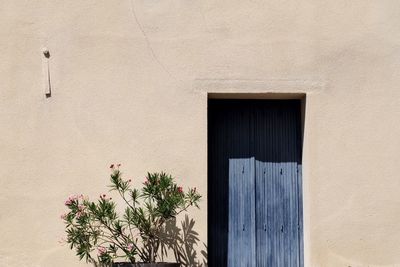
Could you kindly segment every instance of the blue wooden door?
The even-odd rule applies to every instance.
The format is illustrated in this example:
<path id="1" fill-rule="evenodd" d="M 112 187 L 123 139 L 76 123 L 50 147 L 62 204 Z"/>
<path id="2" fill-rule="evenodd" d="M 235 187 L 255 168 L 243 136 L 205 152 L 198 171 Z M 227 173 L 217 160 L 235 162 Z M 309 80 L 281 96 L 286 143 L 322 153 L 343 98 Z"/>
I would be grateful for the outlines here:
<path id="1" fill-rule="evenodd" d="M 251 267 L 256 266 L 297 267 L 301 266 L 300 249 L 300 235 L 298 181 L 298 168 L 297 163 L 267 163 L 251 159 L 229 159 L 229 222 L 228 245 L 228 266 L 236 266 Z"/>
<path id="2" fill-rule="evenodd" d="M 266 106 L 259 102 L 253 105 L 254 143 L 255 143 L 253 152 L 256 158 L 256 181 L 255 185 L 256 197 L 256 248 L 257 266 L 290 267 L 303 267 L 302 252 L 302 218 L 301 171 L 301 155 L 299 117 L 299 111 L 295 105 L 290 105 L 285 103 Z"/>
<path id="3" fill-rule="evenodd" d="M 209 267 L 303 267 L 302 215 L 301 142 L 300 101 L 260 101 L 213 100 L 209 102 L 209 178 L 208 182 L 209 196 L 208 204 L 209 216 Z"/>

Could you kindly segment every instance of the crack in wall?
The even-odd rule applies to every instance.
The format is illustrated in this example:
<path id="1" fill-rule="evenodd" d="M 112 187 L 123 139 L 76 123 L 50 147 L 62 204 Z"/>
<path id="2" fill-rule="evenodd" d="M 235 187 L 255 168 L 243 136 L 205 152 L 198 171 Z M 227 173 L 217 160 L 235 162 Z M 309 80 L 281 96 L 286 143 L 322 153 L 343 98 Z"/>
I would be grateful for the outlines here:
<path id="1" fill-rule="evenodd" d="M 151 45 L 150 41 L 146 33 L 143 28 L 143 27 L 138 18 L 135 8 L 134 4 L 134 0 L 129 0 L 131 12 L 132 18 L 133 16 L 134 21 L 138 27 L 142 34 L 145 40 L 147 47 L 150 51 L 151 54 L 153 58 L 162 69 L 172 78 L 176 80 L 176 79 L 171 73 L 159 59 Z"/>

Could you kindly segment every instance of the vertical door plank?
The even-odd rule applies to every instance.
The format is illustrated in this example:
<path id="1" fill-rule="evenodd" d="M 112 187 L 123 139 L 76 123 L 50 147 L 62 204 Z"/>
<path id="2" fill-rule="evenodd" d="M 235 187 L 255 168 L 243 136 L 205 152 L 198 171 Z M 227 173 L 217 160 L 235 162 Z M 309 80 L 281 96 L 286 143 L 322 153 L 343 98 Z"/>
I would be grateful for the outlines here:
<path id="1" fill-rule="evenodd" d="M 266 198 L 266 188 L 265 184 L 266 180 L 265 178 L 266 176 L 265 171 L 266 173 L 265 163 L 260 161 L 256 160 L 256 178 L 255 182 L 256 202 L 256 223 L 256 231 L 255 229 L 256 237 L 256 266 L 267 266 L 267 260 L 270 255 L 270 251 L 268 251 L 269 246 L 267 244 L 267 233 L 268 227 L 266 219 L 267 213 Z"/>
<path id="2" fill-rule="evenodd" d="M 249 159 L 229 159 L 229 210 L 228 243 L 228 267 L 235 267 L 242 266 L 245 267 L 255 267 L 255 179 L 255 161 L 253 157 Z"/>
<path id="3" fill-rule="evenodd" d="M 302 165 L 298 163 L 297 170 L 297 184 L 298 204 L 298 225 L 297 229 L 298 247 L 298 266 L 303 267 L 304 265 L 304 255 L 303 224 L 303 198 L 302 177 Z"/>

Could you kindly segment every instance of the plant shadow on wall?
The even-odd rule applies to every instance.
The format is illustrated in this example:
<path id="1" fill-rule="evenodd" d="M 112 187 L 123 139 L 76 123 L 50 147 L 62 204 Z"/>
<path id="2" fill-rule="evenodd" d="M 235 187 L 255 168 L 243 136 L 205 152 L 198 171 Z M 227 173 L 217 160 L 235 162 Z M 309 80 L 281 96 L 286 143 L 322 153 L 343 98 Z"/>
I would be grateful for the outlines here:
<path id="1" fill-rule="evenodd" d="M 195 230 L 195 222 L 192 218 L 191 220 L 188 215 L 185 215 L 185 219 L 181 223 L 180 228 L 177 224 L 176 219 L 171 220 L 167 222 L 162 232 L 163 237 L 160 246 L 161 257 L 163 258 L 168 256 L 168 251 L 172 251 L 177 262 L 181 262 L 181 266 L 190 267 L 207 267 L 207 249 L 206 244 L 203 243 L 204 248 L 201 252 L 201 256 L 197 255 L 196 247 L 198 247 L 199 238 L 199 234 Z"/>
<path id="2" fill-rule="evenodd" d="M 200 195 L 195 188 L 184 189 L 176 184 L 174 179 L 171 175 L 164 173 L 148 173 L 141 189 L 131 187 L 131 179 L 127 180 L 122 178 L 122 174 L 119 169 L 120 165 L 113 165 L 111 167 L 111 177 L 110 191 L 117 192 L 122 199 L 125 207 L 122 217 L 117 211 L 115 201 L 103 193 L 97 201 L 90 201 L 88 197 L 82 195 L 72 196 L 65 202 L 68 212 L 62 215 L 67 235 L 66 241 L 71 249 L 75 250 L 80 260 L 84 259 L 95 266 L 104 267 L 114 266 L 125 267 L 168 267 L 189 266 L 198 267 L 207 265 L 206 252 L 201 252 L 204 258 L 201 263 L 197 256 L 196 248 L 199 240 L 198 234 L 194 229 L 195 221 L 187 215 L 181 223 L 182 229 L 177 225 L 176 218 L 193 206 L 199 208 Z M 174 252 L 176 262 L 172 263 L 161 262 L 168 257 L 168 252 Z"/>

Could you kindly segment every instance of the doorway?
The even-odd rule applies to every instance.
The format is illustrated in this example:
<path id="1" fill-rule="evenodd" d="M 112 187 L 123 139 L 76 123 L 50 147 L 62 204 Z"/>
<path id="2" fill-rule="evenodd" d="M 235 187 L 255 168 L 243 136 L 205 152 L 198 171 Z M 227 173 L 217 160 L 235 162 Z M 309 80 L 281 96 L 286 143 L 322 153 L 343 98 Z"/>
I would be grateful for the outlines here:
<path id="1" fill-rule="evenodd" d="M 301 100 L 243 100 L 209 99 L 208 108 L 208 262 L 210 267 L 303 267 L 302 176 L 301 172 L 302 148 Z"/>

